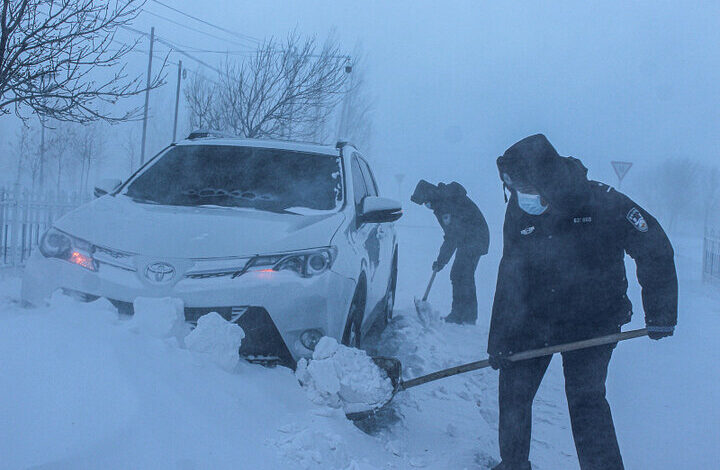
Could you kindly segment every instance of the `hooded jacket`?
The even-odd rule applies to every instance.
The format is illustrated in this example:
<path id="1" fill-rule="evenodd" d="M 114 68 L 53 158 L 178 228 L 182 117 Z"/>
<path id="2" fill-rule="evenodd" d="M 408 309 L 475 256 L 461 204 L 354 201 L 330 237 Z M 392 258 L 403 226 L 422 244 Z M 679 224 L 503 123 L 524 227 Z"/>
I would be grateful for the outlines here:
<path id="1" fill-rule="evenodd" d="M 538 216 L 529 215 L 518 207 L 516 191 L 512 190 L 505 217 L 503 257 L 500 263 L 490 329 L 488 351 L 491 355 L 504 354 L 611 333 L 630 320 L 633 306 L 625 293 L 628 286 L 623 255 L 628 254 L 636 261 L 646 321 L 649 326 L 675 326 L 677 319 L 677 280 L 672 247 L 662 228 L 652 216 L 625 195 L 602 183 L 587 180 L 587 170 L 578 159 L 560 156 L 542 134 L 524 139 L 511 147 L 498 160 L 500 175 L 532 184 L 549 204 L 548 211 Z"/>
<path id="2" fill-rule="evenodd" d="M 481 255 L 487 254 L 489 247 L 489 230 L 483 214 L 477 206 L 470 200 L 464 187 L 455 181 L 449 184 L 439 183 L 436 190 L 432 191 L 428 200 L 431 204 L 433 212 L 444 231 L 444 240 L 438 256 L 438 262 L 443 265 L 447 264 L 455 251 L 459 247 L 473 247 L 478 249 Z"/>

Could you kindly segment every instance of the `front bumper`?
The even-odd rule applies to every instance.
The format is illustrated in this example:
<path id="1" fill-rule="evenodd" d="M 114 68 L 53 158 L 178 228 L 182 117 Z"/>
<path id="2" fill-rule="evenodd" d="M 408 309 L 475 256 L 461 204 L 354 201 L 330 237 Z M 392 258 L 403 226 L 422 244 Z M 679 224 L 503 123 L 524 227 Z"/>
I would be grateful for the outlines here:
<path id="1" fill-rule="evenodd" d="M 104 297 L 118 304 L 130 304 L 138 297 L 171 297 L 183 299 L 186 310 L 186 318 L 191 321 L 196 320 L 199 312 L 217 310 L 240 313 L 248 308 L 250 312 L 264 309 L 277 329 L 294 360 L 309 356 L 313 353 L 302 345 L 299 338 L 306 329 L 318 329 L 325 335 L 341 339 L 355 286 L 355 281 L 330 270 L 311 278 L 303 278 L 290 271 L 274 271 L 248 272 L 234 279 L 230 276 L 201 279 L 180 276 L 177 282 L 166 285 L 152 284 L 140 274 L 140 270 L 132 271 L 105 264 L 100 265 L 98 271 L 94 272 L 58 259 L 46 258 L 36 251 L 27 262 L 22 283 L 22 301 L 35 305 L 42 305 L 58 288 L 95 297 Z"/>

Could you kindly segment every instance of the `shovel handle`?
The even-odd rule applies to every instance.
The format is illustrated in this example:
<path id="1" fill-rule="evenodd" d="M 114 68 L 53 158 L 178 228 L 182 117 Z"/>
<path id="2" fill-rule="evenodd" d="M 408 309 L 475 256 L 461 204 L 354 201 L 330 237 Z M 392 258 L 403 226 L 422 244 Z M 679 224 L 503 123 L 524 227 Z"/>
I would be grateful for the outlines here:
<path id="1" fill-rule="evenodd" d="M 575 342 L 546 347 L 522 352 L 508 356 L 507 360 L 514 361 L 518 361 L 536 358 L 549 355 L 603 345 L 610 344 L 647 335 L 647 329 L 643 328 Z M 490 366 L 489 360 L 486 359 L 445 369 L 406 381 L 400 382 L 399 389 L 403 390 L 447 377 L 485 368 Z"/>
<path id="2" fill-rule="evenodd" d="M 422 299 L 423 302 L 427 301 L 430 291 L 435 279 L 437 272 L 438 271 L 433 270 L 432 275 L 427 286 L 426 290 Z"/>

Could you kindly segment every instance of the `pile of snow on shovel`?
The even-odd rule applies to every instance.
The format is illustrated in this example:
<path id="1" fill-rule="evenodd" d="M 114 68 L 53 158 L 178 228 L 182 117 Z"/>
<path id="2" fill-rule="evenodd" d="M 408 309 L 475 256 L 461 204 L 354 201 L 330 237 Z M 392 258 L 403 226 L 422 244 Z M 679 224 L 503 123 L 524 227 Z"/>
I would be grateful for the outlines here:
<path id="1" fill-rule="evenodd" d="M 339 345 L 334 338 L 324 337 L 317 343 L 311 362 L 301 358 L 297 365 L 296 376 L 305 389 L 310 399 L 317 404 L 334 408 L 342 408 L 346 414 L 368 411 L 378 408 L 391 399 L 393 392 L 392 382 L 364 351 Z"/>

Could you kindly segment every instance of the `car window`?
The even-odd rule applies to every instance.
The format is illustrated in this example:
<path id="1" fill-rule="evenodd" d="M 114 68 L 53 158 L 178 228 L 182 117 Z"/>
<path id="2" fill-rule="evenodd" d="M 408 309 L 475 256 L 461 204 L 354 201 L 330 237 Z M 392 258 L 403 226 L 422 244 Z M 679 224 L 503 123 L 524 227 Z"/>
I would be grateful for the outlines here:
<path id="1" fill-rule="evenodd" d="M 368 194 L 364 179 L 359 162 L 358 158 L 355 156 L 353 156 L 352 161 L 352 177 L 353 183 L 354 201 L 357 209 L 359 208 L 362 201 Z"/>
<path id="2" fill-rule="evenodd" d="M 342 206 L 343 194 L 343 183 L 341 157 L 267 148 L 214 145 L 185 145 L 171 148 L 154 163 L 132 180 L 122 193 L 140 202 L 185 206 L 214 206 L 251 208 L 257 210 L 302 213 L 337 210 Z"/>
<path id="3" fill-rule="evenodd" d="M 364 159 L 360 159 L 360 164 L 369 194 L 373 196 L 378 196 L 378 188 L 374 176 L 371 171 L 368 164 Z"/>

